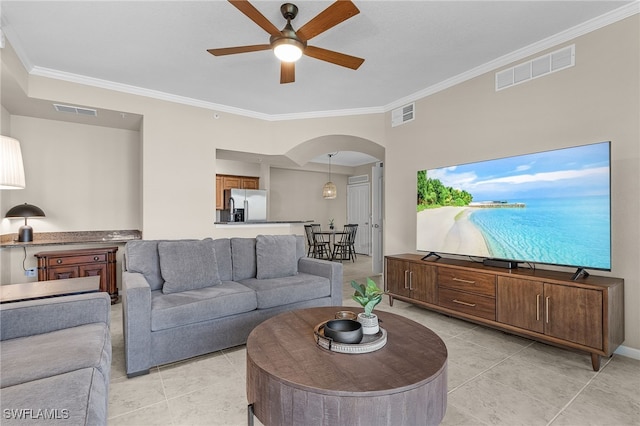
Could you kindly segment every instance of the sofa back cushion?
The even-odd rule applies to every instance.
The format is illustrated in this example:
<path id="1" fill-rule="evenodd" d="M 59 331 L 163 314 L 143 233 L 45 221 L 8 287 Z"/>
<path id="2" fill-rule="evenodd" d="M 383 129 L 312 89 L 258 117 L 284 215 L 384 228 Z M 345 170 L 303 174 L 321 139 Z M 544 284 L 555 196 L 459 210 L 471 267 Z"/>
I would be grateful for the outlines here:
<path id="1" fill-rule="evenodd" d="M 256 278 L 257 276 L 256 238 L 231 238 L 231 256 L 233 268 L 233 281 L 240 281 L 251 278 Z M 304 236 L 300 235 L 288 235 L 295 238 L 295 255 L 296 261 L 302 257 L 306 257 L 306 252 Z"/>
<path id="2" fill-rule="evenodd" d="M 229 238 L 221 238 L 219 239 L 214 239 L 213 242 L 220 280 L 223 281 L 229 281 L 233 280 L 232 272 L 232 267 L 231 246 Z"/>
<path id="3" fill-rule="evenodd" d="M 256 242 L 255 238 L 231 238 L 231 248 L 233 271 L 233 281 L 239 281 L 250 278 L 256 278 L 256 249 L 255 251 Z"/>
<path id="4" fill-rule="evenodd" d="M 150 286 L 152 290 L 158 290 L 162 289 L 164 282 L 161 273 L 158 252 L 158 240 L 135 240 L 127 242 L 124 249 L 126 262 L 126 270 L 130 272 L 139 273 L 143 274 Z"/>
<path id="5" fill-rule="evenodd" d="M 222 282 L 219 276 L 213 240 L 209 238 L 201 241 L 162 241 L 158 243 L 158 249 L 161 273 L 165 282 L 162 288 L 164 294 L 180 292 L 218 285 Z"/>
<path id="6" fill-rule="evenodd" d="M 294 235 L 258 235 L 256 238 L 256 257 L 257 265 L 256 278 L 261 279 L 266 279 L 279 278 L 297 275 L 298 271 L 297 265 L 298 261 L 296 246 L 296 239 Z"/>
<path id="7" fill-rule="evenodd" d="M 152 290 L 161 290 L 164 284 L 164 280 L 161 273 L 159 256 L 158 251 L 158 243 L 162 241 L 197 241 L 195 240 L 135 240 L 127 242 L 124 251 L 124 266 L 126 271 L 143 274 L 150 286 Z M 230 240 L 227 237 L 213 240 L 220 280 L 225 281 L 232 280 L 232 265 Z"/>

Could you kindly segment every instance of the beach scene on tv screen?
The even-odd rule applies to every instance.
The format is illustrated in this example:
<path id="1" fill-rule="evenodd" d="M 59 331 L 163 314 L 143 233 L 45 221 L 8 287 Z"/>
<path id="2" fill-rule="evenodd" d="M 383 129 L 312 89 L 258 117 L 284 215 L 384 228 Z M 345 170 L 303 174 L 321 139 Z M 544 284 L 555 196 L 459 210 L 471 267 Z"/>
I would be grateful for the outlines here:
<path id="1" fill-rule="evenodd" d="M 609 142 L 601 143 L 441 168 L 417 171 L 417 249 L 421 251 L 450 254 L 603 269 L 610 269 L 610 177 Z"/>

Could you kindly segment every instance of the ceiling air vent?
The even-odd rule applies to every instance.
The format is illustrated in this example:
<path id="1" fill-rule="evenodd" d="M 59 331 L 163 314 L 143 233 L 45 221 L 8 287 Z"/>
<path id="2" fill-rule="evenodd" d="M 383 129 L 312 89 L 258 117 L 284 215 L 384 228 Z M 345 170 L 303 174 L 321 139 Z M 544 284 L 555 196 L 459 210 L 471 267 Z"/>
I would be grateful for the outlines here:
<path id="1" fill-rule="evenodd" d="M 93 109 L 86 108 L 59 104 L 53 104 L 56 111 L 60 112 L 71 113 L 79 115 L 92 116 L 97 117 L 97 110 Z"/>
<path id="2" fill-rule="evenodd" d="M 415 103 L 411 103 L 402 107 L 392 110 L 392 122 L 391 124 L 393 128 L 397 126 L 413 120 L 415 119 Z"/>
<path id="3" fill-rule="evenodd" d="M 499 72 L 495 74 L 495 90 L 498 91 L 557 71 L 571 67 L 575 65 L 575 45 L 569 46 Z"/>

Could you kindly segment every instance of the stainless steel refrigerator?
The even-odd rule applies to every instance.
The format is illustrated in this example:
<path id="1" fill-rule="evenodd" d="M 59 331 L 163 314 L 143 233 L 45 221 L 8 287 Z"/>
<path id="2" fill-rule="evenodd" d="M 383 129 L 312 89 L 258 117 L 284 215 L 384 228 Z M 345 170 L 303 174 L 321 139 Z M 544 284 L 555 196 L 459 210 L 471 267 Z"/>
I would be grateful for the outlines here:
<path id="1" fill-rule="evenodd" d="M 229 212 L 227 221 L 232 222 L 242 222 L 263 221 L 267 221 L 267 190 L 234 189 L 224 190 L 225 210 Z"/>

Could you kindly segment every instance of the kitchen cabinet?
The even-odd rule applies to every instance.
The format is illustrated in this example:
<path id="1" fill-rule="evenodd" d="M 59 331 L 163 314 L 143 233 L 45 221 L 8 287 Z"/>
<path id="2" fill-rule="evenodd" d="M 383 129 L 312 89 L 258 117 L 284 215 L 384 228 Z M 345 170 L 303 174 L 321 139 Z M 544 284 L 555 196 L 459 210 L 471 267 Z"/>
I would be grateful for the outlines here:
<path id="1" fill-rule="evenodd" d="M 394 299 L 402 300 L 428 309 L 557 346 L 580 350 L 591 354 L 592 368 L 597 371 L 600 366 L 600 356 L 611 356 L 615 350 L 624 340 L 624 279 L 591 275 L 574 281 L 570 272 L 523 268 L 505 269 L 486 266 L 475 262 L 444 258 L 423 260 L 419 254 L 401 254 L 385 257 L 385 288 L 392 304 Z M 429 288 L 430 297 L 424 297 L 419 288 Z M 431 286 L 419 287 L 425 280 Z"/>
<path id="2" fill-rule="evenodd" d="M 116 303 L 119 299 L 116 279 L 116 257 L 117 247 L 105 247 L 101 248 L 79 249 L 72 250 L 40 252 L 33 255 L 37 258 L 38 270 L 38 281 L 53 280 L 94 276 L 100 276 L 100 291 L 108 292 L 111 298 L 112 304 Z"/>
<path id="3" fill-rule="evenodd" d="M 229 175 L 228 175 L 217 174 L 216 177 L 216 210 L 222 210 L 225 208 L 224 203 L 224 190 L 229 189 L 259 189 L 259 177 Z"/>

